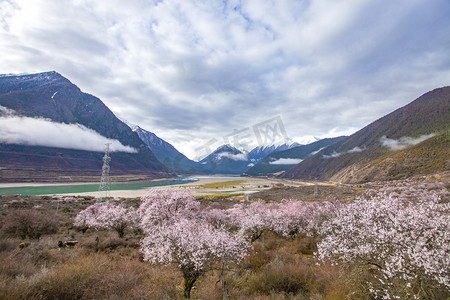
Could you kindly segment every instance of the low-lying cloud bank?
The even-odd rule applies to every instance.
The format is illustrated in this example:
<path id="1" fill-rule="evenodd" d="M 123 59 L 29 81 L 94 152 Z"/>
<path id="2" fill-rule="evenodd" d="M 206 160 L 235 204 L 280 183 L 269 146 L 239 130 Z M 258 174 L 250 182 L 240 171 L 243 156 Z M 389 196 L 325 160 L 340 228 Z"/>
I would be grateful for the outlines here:
<path id="1" fill-rule="evenodd" d="M 338 152 L 334 151 L 332 154 L 328 155 L 323 155 L 323 158 L 327 158 L 325 159 L 331 158 L 335 158 L 346 154 L 353 153 L 361 152 L 365 150 L 365 148 L 361 148 L 357 146 L 347 151 L 342 152 Z"/>
<path id="2" fill-rule="evenodd" d="M 16 114 L 17 113 L 13 110 L 6 107 L 0 105 L 0 117 L 8 116 L 12 116 Z"/>
<path id="3" fill-rule="evenodd" d="M 269 163 L 269 164 L 276 165 L 295 165 L 303 161 L 302 159 L 288 158 L 281 158 L 279 159 L 278 159 Z"/>
<path id="4" fill-rule="evenodd" d="M 219 153 L 217 156 L 217 159 L 226 158 L 230 158 L 228 159 L 239 161 L 237 160 L 246 161 L 248 158 L 247 154 L 243 153 L 233 154 L 234 153 L 224 152 L 223 153 Z"/>
<path id="5" fill-rule="evenodd" d="M 390 139 L 383 135 L 380 139 L 381 145 L 388 148 L 392 150 L 401 150 L 406 148 L 420 143 L 436 135 L 433 132 L 432 134 L 424 135 L 420 136 L 416 138 L 410 137 L 402 137 L 397 140 L 393 139 Z"/>
<path id="6" fill-rule="evenodd" d="M 111 143 L 110 148 L 112 152 L 123 152 L 136 153 L 137 150 L 129 146 L 125 146 L 117 140 L 106 138 L 95 131 L 79 124 L 69 124 L 52 122 L 51 120 L 42 118 L 32 118 L 7 114 L 6 116 L 0 117 L 0 143 L 53 147 L 71 149 L 103 152 L 105 148 L 105 143 Z"/>

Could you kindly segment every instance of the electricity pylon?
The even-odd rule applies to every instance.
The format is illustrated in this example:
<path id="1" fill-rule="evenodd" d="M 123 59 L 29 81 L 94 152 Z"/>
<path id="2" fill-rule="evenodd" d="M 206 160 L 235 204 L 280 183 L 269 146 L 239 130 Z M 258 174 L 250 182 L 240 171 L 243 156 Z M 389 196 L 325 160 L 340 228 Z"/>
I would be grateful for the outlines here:
<path id="1" fill-rule="evenodd" d="M 105 153 L 103 159 L 102 173 L 101 180 L 99 188 L 99 196 L 97 201 L 99 202 L 103 202 L 111 200 L 110 199 L 110 167 L 109 162 L 110 164 L 111 159 L 109 155 L 110 147 L 111 143 L 106 143 L 105 146 Z"/>

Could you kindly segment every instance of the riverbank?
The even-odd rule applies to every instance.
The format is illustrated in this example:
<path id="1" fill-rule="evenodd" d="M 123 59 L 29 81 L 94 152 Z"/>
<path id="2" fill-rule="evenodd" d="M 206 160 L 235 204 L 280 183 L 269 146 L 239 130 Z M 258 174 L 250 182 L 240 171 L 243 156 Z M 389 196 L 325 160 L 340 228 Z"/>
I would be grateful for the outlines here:
<path id="1" fill-rule="evenodd" d="M 76 196 L 83 195 L 95 197 L 97 196 L 99 189 L 99 183 L 83 183 L 55 184 L 41 183 L 27 184 L 23 185 L 23 184 L 18 183 L 16 184 L 4 184 L 9 187 L 0 187 L 0 195 L 13 195 L 17 194 L 22 195 L 54 195 L 63 196 L 72 195 Z M 146 188 L 160 186 L 168 186 L 178 184 L 193 182 L 195 179 L 179 178 L 174 179 L 156 180 L 140 182 L 125 182 L 121 183 L 113 182 L 110 186 L 110 191 L 127 190 L 140 190 Z"/>
<path id="2" fill-rule="evenodd" d="M 198 179 L 194 182 L 167 186 L 163 188 L 178 188 L 189 189 L 195 196 L 216 194 L 225 193 L 244 193 L 262 191 L 267 190 L 279 184 L 283 184 L 278 180 L 247 177 L 211 176 L 193 176 L 189 178 Z M 114 190 L 110 191 L 111 198 L 136 198 L 141 197 L 147 193 L 152 187 L 147 188 L 132 190 Z M 80 193 L 64 194 L 67 196 L 89 196 L 98 197 L 98 192 L 87 192 L 85 193 Z"/>
<path id="3" fill-rule="evenodd" d="M 312 184 L 306 182 L 269 178 L 240 177 L 232 176 L 209 176 L 198 175 L 184 178 L 178 183 L 169 185 L 169 181 L 174 179 L 166 179 L 168 184 L 164 184 L 164 180 L 159 180 L 151 181 L 159 185 L 168 188 L 183 188 L 188 189 L 195 195 L 206 195 L 226 193 L 242 193 L 246 194 L 268 190 L 274 187 L 287 186 L 304 186 Z M 39 188 L 48 187 L 49 189 L 38 195 L 63 196 L 83 196 L 98 197 L 98 183 L 85 182 L 75 183 L 71 182 L 62 184 L 60 183 L 1 183 L 0 188 L 10 188 L 12 192 L 8 192 L 20 194 L 19 188 L 25 187 L 34 188 Z M 144 187 L 127 183 L 123 183 L 126 188 L 115 187 L 115 189 L 111 188 L 110 195 L 114 198 L 136 198 L 141 197 L 153 187 Z M 70 188 L 64 191 L 58 190 L 61 186 Z M 69 190 L 77 187 L 81 188 L 73 192 L 69 192 Z M 82 192 L 83 188 L 89 188 L 89 191 Z M 115 182 L 112 186 L 117 185 L 121 184 Z"/>

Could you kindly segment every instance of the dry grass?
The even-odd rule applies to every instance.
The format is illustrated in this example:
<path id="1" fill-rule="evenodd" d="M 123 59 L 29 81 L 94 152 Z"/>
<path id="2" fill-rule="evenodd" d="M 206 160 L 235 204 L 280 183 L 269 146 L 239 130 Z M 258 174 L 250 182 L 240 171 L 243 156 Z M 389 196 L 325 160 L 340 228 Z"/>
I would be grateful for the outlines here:
<path id="1" fill-rule="evenodd" d="M 218 193 L 214 194 L 204 195 L 195 196 L 197 200 L 217 200 L 230 197 L 233 196 L 241 196 L 246 194 L 244 193 Z"/>
<path id="2" fill-rule="evenodd" d="M 44 234 L 38 239 L 22 239 L 0 235 L 0 299 L 182 299 L 183 290 L 181 273 L 175 265 L 164 266 L 152 265 L 143 261 L 139 249 L 139 236 L 130 231 L 121 240 L 115 232 L 99 231 L 88 231 L 84 234 L 70 227 L 76 213 L 90 204 L 90 200 L 80 200 L 69 203 L 61 203 L 59 207 L 66 207 L 70 213 L 59 210 L 58 216 L 60 227 L 55 234 Z M 265 232 L 261 238 L 253 244 L 254 248 L 240 264 L 225 264 L 224 276 L 231 299 L 253 299 L 257 300 L 274 299 L 282 300 L 287 299 L 369 299 L 366 283 L 370 274 L 367 267 L 359 265 L 333 266 L 329 264 L 318 265 L 313 255 L 318 239 L 299 235 L 296 239 L 285 239 L 271 232 Z M 191 295 L 192 299 L 222 299 L 222 286 L 219 281 L 219 267 L 218 263 L 213 270 L 209 271 L 197 281 Z M 27 199 L 11 203 L 12 199 L 1 199 L 7 202 L 21 207 L 7 207 L 6 211 L 1 211 L 4 217 L 16 209 L 33 209 L 32 200 Z M 38 199 L 43 206 L 38 213 L 55 212 L 56 203 L 50 199 Z M 57 244 L 59 240 L 79 240 L 78 245 L 73 248 L 58 249 Z M 448 297 L 448 293 L 438 289 L 427 291 L 429 300 Z M 207 204 L 220 207 L 224 205 L 223 201 Z M 23 241 L 27 246 L 23 248 L 18 247 Z M 126 203 L 133 206 L 134 200 Z"/>
<path id="3" fill-rule="evenodd" d="M 8 221 L 7 215 L 15 214 L 17 210 L 26 210 L 41 214 L 50 213 L 54 215 L 58 206 L 57 220 L 60 227 L 54 234 L 43 234 L 39 239 L 23 239 L 16 237 L 0 237 L 0 299 L 182 299 L 182 276 L 176 266 L 155 266 L 142 261 L 139 251 L 139 237 L 129 231 L 124 238 L 120 239 L 115 232 L 99 231 L 88 231 L 84 234 L 70 227 L 76 213 L 92 203 L 92 199 L 77 199 L 76 201 L 62 202 L 52 198 L 34 198 L 8 199 L 2 196 L 3 203 L 9 204 L 2 213 L 4 221 Z M 327 294 L 348 296 L 349 289 L 338 289 L 340 276 L 332 277 L 317 266 L 311 256 L 317 241 L 311 238 L 299 237 L 294 240 L 287 240 L 269 232 L 264 234 L 260 241 L 255 242 L 254 249 L 240 265 L 227 265 L 224 273 L 230 297 L 234 299 L 325 299 Z M 218 264 L 215 270 L 209 271 L 197 281 L 191 295 L 193 299 L 222 299 L 223 288 L 219 281 Z M 73 248 L 58 249 L 57 244 L 59 240 L 78 240 L 79 244 Z M 225 201 L 211 202 L 207 205 L 223 206 Z M 127 205 L 134 205 L 136 201 L 125 200 Z M 18 247 L 23 241 L 26 245 L 25 249 Z M 40 206 L 36 212 L 36 205 Z"/>
<path id="4" fill-rule="evenodd" d="M 210 188 L 208 189 L 217 188 L 229 188 L 242 185 L 247 181 L 244 180 L 231 180 L 233 181 L 215 182 L 211 183 L 207 183 L 200 185 L 194 186 L 197 188 Z"/>
<path id="5" fill-rule="evenodd" d="M 18 239 L 0 239 L 0 299 L 182 299 L 182 276 L 176 266 L 155 266 L 141 260 L 137 245 L 138 238 L 129 236 L 120 240 L 114 232 L 93 232 L 83 235 L 78 231 L 72 235 L 81 242 L 73 248 L 57 249 L 57 241 L 64 237 L 58 234 L 45 236 L 38 240 L 28 241 L 29 245 L 22 249 L 18 247 Z M 259 241 L 254 244 L 254 249 L 240 265 L 226 265 L 224 276 L 228 286 L 229 295 L 233 299 L 328 299 L 341 295 L 346 298 L 352 288 L 339 288 L 339 282 L 342 282 L 341 270 L 334 267 L 333 272 L 326 271 L 324 266 L 317 266 L 311 256 L 302 254 L 303 250 L 310 242 L 305 242 L 305 238 L 294 240 L 285 240 L 273 234 L 268 233 Z M 215 269 L 208 272 L 198 280 L 192 292 L 192 299 L 222 299 L 222 287 L 219 281 L 219 264 Z M 101 237 L 96 241 L 97 236 Z"/>

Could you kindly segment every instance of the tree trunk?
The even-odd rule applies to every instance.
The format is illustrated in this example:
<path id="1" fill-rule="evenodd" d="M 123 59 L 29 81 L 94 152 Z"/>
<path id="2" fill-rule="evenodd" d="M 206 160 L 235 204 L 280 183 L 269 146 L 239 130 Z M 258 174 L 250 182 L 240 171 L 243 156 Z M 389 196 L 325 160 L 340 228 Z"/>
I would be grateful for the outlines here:
<path id="1" fill-rule="evenodd" d="M 115 229 L 118 234 L 119 238 L 123 238 L 125 232 L 126 226 L 121 225 L 116 227 L 115 228 Z"/>
<path id="2" fill-rule="evenodd" d="M 185 275 L 184 280 L 184 297 L 186 298 L 190 298 L 190 293 L 193 286 L 198 277 L 197 276 L 193 276 L 187 277 Z"/>
<path id="3" fill-rule="evenodd" d="M 186 298 L 190 298 L 190 294 L 192 287 L 193 289 L 194 284 L 198 278 L 202 273 L 201 271 L 196 271 L 191 267 L 186 267 L 182 269 L 184 280 L 184 297 Z"/>

